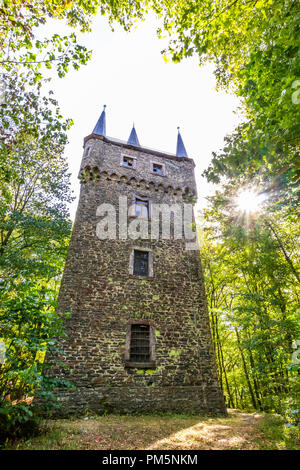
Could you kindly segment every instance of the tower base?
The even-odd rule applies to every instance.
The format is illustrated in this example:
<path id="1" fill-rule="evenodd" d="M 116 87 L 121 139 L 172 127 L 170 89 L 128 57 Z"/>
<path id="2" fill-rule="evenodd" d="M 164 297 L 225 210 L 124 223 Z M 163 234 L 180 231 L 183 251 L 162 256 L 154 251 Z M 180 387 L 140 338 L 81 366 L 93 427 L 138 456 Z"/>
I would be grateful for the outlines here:
<path id="1" fill-rule="evenodd" d="M 109 413 L 124 414 L 129 414 L 161 412 L 168 412 L 190 414 L 227 415 L 227 413 L 223 397 L 218 388 L 211 388 L 199 386 L 154 386 L 150 385 L 146 388 L 137 386 L 124 387 L 112 386 L 103 386 L 60 392 L 58 396 L 58 401 L 61 405 L 60 408 L 55 410 L 54 415 L 57 416 L 80 415 L 87 411 L 99 414 Z"/>

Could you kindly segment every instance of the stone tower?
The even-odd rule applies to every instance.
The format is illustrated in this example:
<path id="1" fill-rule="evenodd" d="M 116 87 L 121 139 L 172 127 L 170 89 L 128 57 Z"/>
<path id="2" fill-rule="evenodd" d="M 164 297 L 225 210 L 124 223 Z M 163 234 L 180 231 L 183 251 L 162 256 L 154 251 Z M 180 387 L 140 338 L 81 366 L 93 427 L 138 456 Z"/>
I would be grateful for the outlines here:
<path id="1" fill-rule="evenodd" d="M 191 224 L 196 194 L 193 159 L 188 158 L 179 130 L 176 155 L 157 151 L 141 146 L 134 127 L 127 142 L 106 137 L 105 108 L 92 134 L 84 138 L 84 151 L 79 175 L 81 182 L 80 198 L 59 296 L 59 312 L 72 312 L 66 324 L 67 338 L 63 340 L 64 355 L 60 357 L 68 367 L 67 371 L 55 365 L 52 372 L 71 381 L 77 386 L 75 391 L 63 392 L 60 396 L 64 413 L 78 412 L 87 408 L 97 412 L 111 411 L 120 412 L 174 411 L 225 413 L 223 397 L 218 386 L 200 257 L 195 233 Z"/>

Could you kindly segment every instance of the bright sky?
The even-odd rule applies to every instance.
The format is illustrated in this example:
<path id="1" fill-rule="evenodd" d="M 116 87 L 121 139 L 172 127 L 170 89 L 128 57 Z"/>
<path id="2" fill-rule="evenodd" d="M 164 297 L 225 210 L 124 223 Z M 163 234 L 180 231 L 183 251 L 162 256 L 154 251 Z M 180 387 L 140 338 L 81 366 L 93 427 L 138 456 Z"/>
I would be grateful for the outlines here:
<path id="1" fill-rule="evenodd" d="M 80 43 L 93 50 L 92 58 L 86 66 L 82 66 L 78 71 L 71 71 L 62 79 L 54 78 L 50 83 L 64 116 L 73 118 L 75 124 L 69 132 L 69 143 L 66 149 L 72 180 L 72 186 L 76 199 L 70 209 L 73 220 L 78 202 L 79 188 L 78 174 L 82 153 L 83 138 L 91 133 L 105 104 L 107 105 L 107 135 L 124 140 L 128 139 L 133 121 L 141 145 L 172 153 L 176 152 L 177 126 L 180 126 L 182 137 L 189 156 L 195 160 L 199 201 L 198 206 L 206 205 L 204 197 L 213 190 L 200 175 L 209 163 L 212 151 L 218 151 L 223 145 L 224 136 L 232 131 L 239 121 L 238 115 L 234 114 L 239 102 L 237 98 L 223 92 L 216 92 L 212 65 L 199 68 L 196 58 L 185 59 L 181 64 L 165 63 L 161 54 L 167 42 L 157 39 L 156 32 L 157 24 L 155 18 L 150 17 L 129 33 L 124 32 L 118 25 L 112 33 L 105 17 L 100 15 L 95 18 L 92 33 L 76 34 Z M 60 24 L 49 23 L 43 32 L 59 32 L 65 34 L 69 32 Z"/>

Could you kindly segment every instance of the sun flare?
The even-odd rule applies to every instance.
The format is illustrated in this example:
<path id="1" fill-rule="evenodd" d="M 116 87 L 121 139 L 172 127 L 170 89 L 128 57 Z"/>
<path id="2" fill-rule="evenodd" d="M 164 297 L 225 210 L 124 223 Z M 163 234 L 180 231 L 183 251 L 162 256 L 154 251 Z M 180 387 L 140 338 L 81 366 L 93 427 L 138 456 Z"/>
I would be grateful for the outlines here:
<path id="1" fill-rule="evenodd" d="M 237 200 L 237 206 L 240 211 L 248 213 L 248 214 L 256 212 L 260 209 L 261 204 L 265 201 L 266 197 L 264 194 L 259 194 L 255 192 L 252 190 L 244 190 L 238 195 Z"/>

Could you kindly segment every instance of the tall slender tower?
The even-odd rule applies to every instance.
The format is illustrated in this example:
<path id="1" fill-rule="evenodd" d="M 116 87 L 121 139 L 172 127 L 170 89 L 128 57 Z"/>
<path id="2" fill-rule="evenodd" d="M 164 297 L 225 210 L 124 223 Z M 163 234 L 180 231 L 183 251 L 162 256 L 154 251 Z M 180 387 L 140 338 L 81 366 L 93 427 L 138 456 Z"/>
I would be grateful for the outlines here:
<path id="1" fill-rule="evenodd" d="M 67 371 L 54 364 L 52 373 L 72 381 L 76 385 L 76 390 L 60 393 L 63 413 L 73 413 L 88 408 L 94 411 L 137 412 L 159 410 L 225 413 L 224 400 L 218 385 L 199 250 L 193 225 L 193 205 L 196 199 L 196 189 L 193 160 L 188 157 L 179 130 L 176 155 L 153 150 L 140 145 L 134 125 L 127 143 L 106 136 L 106 118 L 104 109 L 92 133 L 84 139 L 84 151 L 79 175 L 81 182 L 80 198 L 59 296 L 59 312 L 72 312 L 66 323 L 67 338 L 63 340 L 64 355 L 60 357 L 68 367 Z"/>

